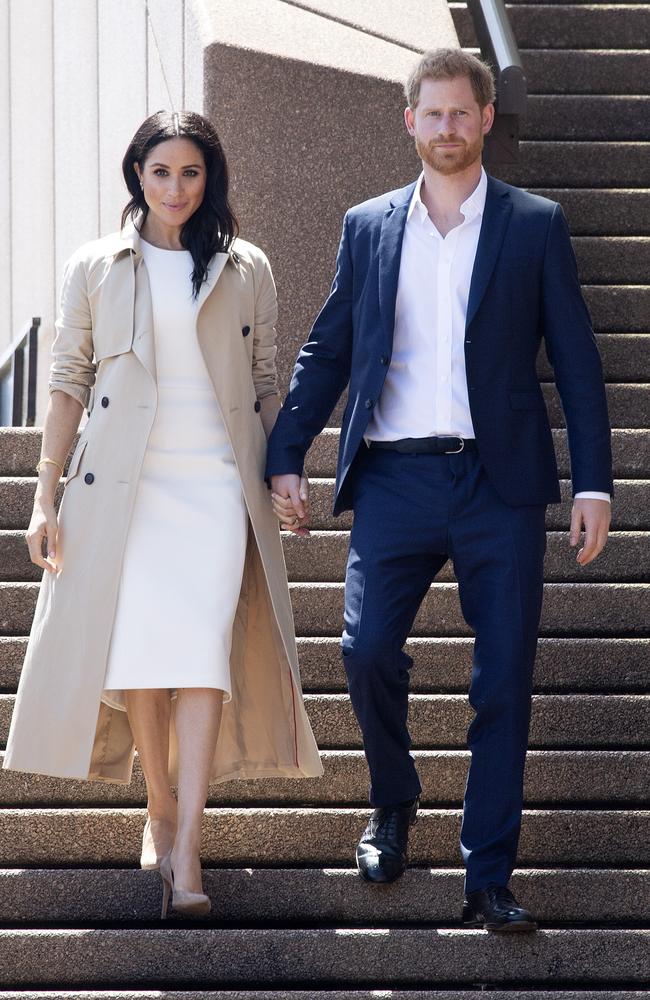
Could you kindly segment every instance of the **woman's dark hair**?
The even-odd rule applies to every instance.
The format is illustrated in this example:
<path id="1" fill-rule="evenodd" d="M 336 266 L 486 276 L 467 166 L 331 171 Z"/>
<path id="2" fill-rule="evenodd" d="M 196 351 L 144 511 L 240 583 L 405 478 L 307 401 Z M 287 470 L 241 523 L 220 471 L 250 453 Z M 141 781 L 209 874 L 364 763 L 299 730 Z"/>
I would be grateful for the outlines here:
<path id="1" fill-rule="evenodd" d="M 135 220 L 139 215 L 143 224 L 149 212 L 134 164 L 138 163 L 141 169 L 154 147 L 160 143 L 178 137 L 189 139 L 202 151 L 206 167 L 206 184 L 203 202 L 181 229 L 181 244 L 192 253 L 194 264 L 192 279 L 195 298 L 207 276 L 207 265 L 216 252 L 228 251 L 238 232 L 238 224 L 228 200 L 229 179 L 225 155 L 217 133 L 212 124 L 200 114 L 186 111 L 178 112 L 157 111 L 141 124 L 130 143 L 122 162 L 122 171 L 131 198 L 122 213 L 121 224 L 123 228 L 129 218 Z"/>

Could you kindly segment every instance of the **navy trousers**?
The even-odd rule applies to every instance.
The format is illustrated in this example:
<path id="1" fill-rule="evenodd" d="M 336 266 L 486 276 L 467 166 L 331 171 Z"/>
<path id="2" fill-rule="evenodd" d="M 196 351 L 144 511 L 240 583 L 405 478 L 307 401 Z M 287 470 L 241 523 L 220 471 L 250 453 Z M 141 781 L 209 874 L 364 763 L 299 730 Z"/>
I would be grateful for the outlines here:
<path id="1" fill-rule="evenodd" d="M 402 651 L 417 612 L 435 576 L 449 558 L 453 560 L 463 616 L 476 635 L 469 698 L 475 714 L 467 735 L 471 759 L 465 794 L 461 842 L 468 892 L 492 883 L 507 884 L 515 864 L 521 820 L 524 768 L 529 726 L 532 677 L 541 607 L 545 545 L 545 506 L 508 507 L 487 480 L 476 451 L 449 455 L 404 454 L 364 447 L 357 461 L 353 483 L 354 516 L 346 578 L 345 617 L 342 650 L 352 703 L 362 732 L 371 781 L 370 802 L 374 806 L 394 805 L 416 797 L 422 791 L 410 749 L 411 743 L 407 723 L 410 658 Z"/>

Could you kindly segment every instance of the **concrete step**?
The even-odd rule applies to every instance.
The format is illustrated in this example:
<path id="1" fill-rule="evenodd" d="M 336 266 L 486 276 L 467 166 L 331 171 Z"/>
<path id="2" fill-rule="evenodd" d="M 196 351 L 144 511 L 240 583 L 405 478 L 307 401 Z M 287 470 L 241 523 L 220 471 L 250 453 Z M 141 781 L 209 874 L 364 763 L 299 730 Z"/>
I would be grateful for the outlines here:
<path id="1" fill-rule="evenodd" d="M 650 585 L 644 584 L 545 584 L 540 634 L 561 636 L 638 637 L 650 635 L 650 622 L 647 609 L 650 592 Z M 297 634 L 303 636 L 340 635 L 343 608 L 343 584 L 300 583 L 290 585 Z M 471 634 L 460 613 L 456 584 L 436 583 L 431 588 L 416 618 L 412 634 L 416 636 L 463 636 Z M 0 635 L 26 635 L 30 630 L 38 592 L 38 583 L 0 583 Z"/>
<path id="2" fill-rule="evenodd" d="M 545 584 L 540 634 L 575 637 L 590 636 L 640 637 L 650 634 L 650 620 L 648 614 L 650 586 L 643 584 Z M 291 584 L 297 635 L 340 635 L 343 607 L 343 584 Z M 471 634 L 460 613 L 456 585 L 433 584 L 416 618 L 412 632 L 414 636 L 441 635 L 463 636 Z M 0 615 L 0 628 L 12 628 L 15 634 L 24 634 L 26 625 L 31 621 L 35 592 L 27 593 L 27 588 L 36 588 L 34 584 L 0 584 L 0 606 L 10 613 Z M 16 588 L 16 592 L 4 598 L 4 588 Z"/>
<path id="3" fill-rule="evenodd" d="M 384 997 L 393 1000 L 485 1000 L 485 990 L 466 988 L 450 990 L 442 989 L 359 989 L 331 990 L 318 987 L 318 991 L 259 989 L 213 990 L 179 989 L 139 990 L 135 992 L 129 989 L 104 991 L 98 989 L 88 990 L 62 991 L 42 990 L 0 991 L 0 1000 L 377 1000 Z M 642 991 L 593 988 L 583 988 L 576 990 L 551 991 L 532 989 L 520 990 L 516 987 L 504 990 L 490 988 L 490 1000 L 647 1000 L 647 993 Z"/>
<path id="4" fill-rule="evenodd" d="M 558 695 L 534 695 L 529 741 L 531 747 L 646 747 L 650 747 L 650 695 Z M 409 702 L 409 728 L 414 749 L 465 748 L 467 729 L 474 715 L 465 695 L 445 695 L 413 694 Z M 307 711 L 320 748 L 361 748 L 361 736 L 348 695 L 343 694 L 317 694 L 305 696 Z M 6 734 L 5 721 L 14 696 L 4 694 L 0 699 L 2 718 L 1 733 Z"/>
<path id="5" fill-rule="evenodd" d="M 612 531 L 649 529 L 650 525 L 650 512 L 647 501 L 650 480 L 614 480 L 614 501 L 612 507 Z M 349 530 L 353 520 L 351 512 L 347 511 L 335 518 L 332 514 L 334 494 L 334 479 L 311 477 L 312 526 L 314 530 Z M 561 504 L 552 505 L 547 508 L 546 523 L 547 529 L 566 532 L 570 523 L 572 498 L 569 481 L 562 481 L 561 486 L 563 500 Z M 14 525 L 19 519 L 21 526 L 26 525 L 31 509 L 33 491 L 25 490 L 25 497 L 20 497 L 17 490 L 7 502 L 5 508 L 7 516 L 12 516 Z M 0 479 L 0 501 L 3 496 L 3 481 Z"/>
<path id="6" fill-rule="evenodd" d="M 583 568 L 575 560 L 575 551 L 569 548 L 566 532 L 548 533 L 545 575 L 546 582 L 599 581 L 645 582 L 650 579 L 650 532 L 617 532 L 610 534 L 606 547 L 597 560 Z M 313 531 L 308 544 L 304 539 L 288 533 L 284 534 L 283 539 L 289 579 L 294 582 L 336 582 L 344 580 L 348 553 L 349 533 L 344 531 Z M 32 574 L 22 532 L 0 532 L 0 563 L 3 567 L 2 576 L 8 580 L 40 579 L 41 572 Z M 436 579 L 441 582 L 455 580 L 452 564 L 448 562 Z"/>
<path id="7" fill-rule="evenodd" d="M 650 369 L 646 369 L 641 372 L 641 380 L 622 384 L 609 382 L 606 387 L 610 425 L 617 429 L 644 429 L 650 427 L 650 384 L 642 380 L 650 375 Z M 565 426 L 564 414 L 559 396 L 554 384 L 546 384 L 542 387 L 551 427 L 559 429 Z M 329 421 L 331 426 L 340 426 L 346 402 L 345 394 L 337 405 Z M 620 335 L 621 339 L 627 340 L 631 335 Z M 545 349 L 539 352 L 545 356 Z M 614 338 L 617 334 L 610 334 Z"/>
<path id="8" fill-rule="evenodd" d="M 615 497 L 612 509 L 612 530 L 617 531 L 650 529 L 650 513 L 647 502 L 650 479 L 616 479 L 614 483 Z M 25 531 L 29 522 L 36 484 L 33 478 L 0 479 L 0 529 Z M 345 512 L 335 519 L 332 514 L 334 491 L 334 480 L 330 478 L 320 478 L 311 474 L 312 526 L 315 530 L 347 530 L 351 526 L 352 516 L 350 512 Z M 563 503 L 549 506 L 546 519 L 547 529 L 566 531 L 570 522 L 572 499 L 570 483 L 566 480 L 561 482 Z M 314 469 L 313 451 L 307 459 L 308 468 Z"/>
<path id="9" fill-rule="evenodd" d="M 278 926 L 285 924 L 394 926 L 398 924 L 459 925 L 464 876 L 460 869 L 411 869 L 397 882 L 378 891 L 367 886 L 359 877 L 355 868 L 321 869 L 208 869 L 204 869 L 204 889 L 214 902 L 214 918 L 221 926 L 231 924 Z M 159 874 L 135 869 L 0 870 L 0 911 L 3 925 L 30 925 L 63 926 L 81 922 L 98 924 L 152 922 L 159 918 L 161 889 Z M 642 924 L 649 917 L 643 903 L 650 889 L 650 871 L 570 869 L 558 870 L 519 870 L 513 874 L 512 890 L 544 924 Z"/>
<path id="10" fill-rule="evenodd" d="M 594 330 L 601 332 L 614 332 L 619 331 L 644 332 L 650 328 L 650 286 L 644 285 L 585 285 L 582 290 L 591 315 Z"/>
<path id="11" fill-rule="evenodd" d="M 650 769 L 650 751 L 562 751 L 528 751 L 526 770 L 525 801 L 530 806 L 568 805 L 611 806 L 650 806 L 650 790 L 647 776 Z M 362 749 L 321 752 L 325 775 L 323 779 L 263 779 L 212 785 L 208 800 L 210 806 L 241 805 L 364 806 L 368 800 L 368 772 Z M 3 808 L 85 806 L 146 806 L 146 789 L 137 758 L 131 785 L 75 781 L 35 775 L 26 776 L 18 771 L 0 771 L 0 803 Z M 421 803 L 425 806 L 461 806 L 463 801 L 469 756 L 466 750 L 416 751 L 414 755 L 423 788 Z"/>
<path id="12" fill-rule="evenodd" d="M 354 865 L 354 849 L 371 813 L 368 808 L 223 808 L 206 810 L 203 827 L 202 856 L 205 865 L 293 867 Z M 4 867 L 132 866 L 139 861 L 145 810 L 133 809 L 65 809 L 5 809 L 0 812 L 0 852 Z M 518 858 L 521 867 L 548 867 L 647 868 L 650 862 L 650 810 L 613 809 L 525 809 Z M 411 864 L 430 867 L 459 865 L 460 809 L 422 809 L 408 841 Z"/>
<path id="13" fill-rule="evenodd" d="M 650 686 L 650 639 L 573 639 L 541 638 L 538 645 L 534 679 L 536 691 L 553 693 L 646 692 Z M 410 672 L 412 693 L 466 693 L 470 682 L 473 640 L 468 638 L 414 638 L 407 641 L 406 650 L 415 662 Z M 299 638 L 298 645 L 302 679 L 305 691 L 337 693 L 346 691 L 346 681 L 341 659 L 339 637 Z M 2 675 L 8 683 L 4 687 L 14 686 L 20 669 L 20 656 L 27 640 L 0 639 L 0 658 L 5 641 L 7 645 L 7 670 Z M 12 657 L 13 642 L 16 646 Z"/>
<path id="14" fill-rule="evenodd" d="M 575 238 L 594 236 L 604 240 L 608 237 L 624 236 L 628 238 L 648 235 L 650 231 L 650 191 L 642 189 L 599 190 L 595 188 L 548 188 L 532 188 L 535 193 L 560 203 L 567 217 L 570 229 Z M 594 156 L 603 155 L 603 151 L 596 148 L 598 144 L 585 143 L 592 151 Z M 573 156 L 573 144 L 567 144 L 567 155 Z M 564 153 L 564 144 L 558 148 Z"/>
<path id="15" fill-rule="evenodd" d="M 551 929 L 532 935 L 489 935 L 483 931 L 426 928 L 410 929 L 258 929 L 182 928 L 174 927 L 137 929 L 1 931 L 0 940 L 4 961 L 0 982 L 11 986 L 76 984 L 82 968 L 84 985 L 126 984 L 133 980 L 156 984 L 249 984 L 251 980 L 262 980 L 266 986 L 345 985 L 473 985 L 484 983 L 542 985 L 550 979 L 555 983 L 644 983 L 648 974 L 650 932 L 636 929 Z"/>
<path id="16" fill-rule="evenodd" d="M 615 429 L 612 434 L 613 469 L 615 478 L 633 479 L 645 477 L 650 464 L 650 431 L 635 429 Z M 337 428 L 331 427 L 325 429 L 314 442 L 308 454 L 306 465 L 310 476 L 321 478 L 333 477 L 335 473 L 337 452 L 339 441 L 339 432 Z M 556 429 L 553 434 L 560 475 L 565 479 L 569 474 L 569 459 L 565 430 Z"/>
<path id="17" fill-rule="evenodd" d="M 650 92 L 650 52 L 646 50 L 614 50 L 592 49 L 585 50 L 527 49 L 520 52 L 528 83 L 529 94 L 646 94 Z M 640 38 L 637 44 L 643 44 Z"/>
<path id="18" fill-rule="evenodd" d="M 642 693 L 650 688 L 650 639 L 541 638 L 538 645 L 534 679 L 536 691 L 542 693 L 616 693 L 633 692 Z M 414 638 L 407 641 L 406 649 L 414 662 L 411 672 L 411 690 L 415 693 L 465 693 L 468 689 L 471 671 L 473 640 L 469 638 Z M 304 691 L 337 693 L 347 690 L 338 637 L 298 638 L 298 647 Z M 27 637 L 0 637 L 0 690 L 11 692 L 16 690 L 27 645 Z"/>
<path id="19" fill-rule="evenodd" d="M 545 95 L 529 96 L 525 118 L 521 121 L 520 134 L 523 139 L 564 142 L 573 140 L 592 141 L 602 140 L 643 141 L 650 139 L 650 96 L 646 95 Z"/>
<path id="20" fill-rule="evenodd" d="M 587 284 L 643 284 L 648 281 L 650 270 L 650 238 L 640 236 L 612 237 L 601 236 L 589 237 L 574 237 L 573 243 L 578 261 L 581 281 Z"/>
<path id="21" fill-rule="evenodd" d="M 512 6 L 507 12 L 519 49 L 613 49 L 636 50 L 647 46 L 650 35 L 650 5 L 611 5 L 528 4 Z M 476 38 L 471 17 L 465 3 L 449 3 L 461 47 L 476 47 Z"/>
<path id="22" fill-rule="evenodd" d="M 0 1000 L 317 1000 L 376 1000 L 383 997 L 392 1000 L 485 1000 L 485 990 L 464 989 L 460 990 L 396 989 L 344 989 L 295 990 L 253 989 L 198 990 L 191 989 L 165 989 L 132 991 L 128 989 L 104 991 L 99 989 L 67 991 L 38 990 L 0 991 Z M 561 992 L 531 989 L 520 990 L 515 987 L 511 989 L 490 989 L 490 1000 L 647 1000 L 647 993 L 633 990 L 590 989 L 565 990 Z"/>
<path id="23" fill-rule="evenodd" d="M 516 185 L 528 188 L 545 187 L 604 189 L 647 189 L 650 185 L 650 158 L 648 154 L 648 143 L 628 141 L 573 142 L 564 137 L 561 142 L 537 141 L 522 141 L 519 147 L 519 161 L 515 164 L 494 166 L 495 175 Z M 636 229 L 636 212 L 621 212 L 620 225 L 627 228 L 613 230 L 609 228 L 604 231 L 610 234 L 621 231 L 644 232 Z M 585 218 L 583 224 L 589 227 L 590 221 Z"/>
<path id="24" fill-rule="evenodd" d="M 636 694 L 534 694 L 529 742 L 530 748 L 650 748 L 650 695 Z M 465 694 L 411 694 L 409 704 L 409 727 L 414 749 L 436 749 L 465 748 L 467 728 L 474 715 Z M 362 747 L 361 735 L 347 694 L 319 694 L 305 695 L 305 705 L 320 749 L 357 749 Z M 6 743 L 15 698 L 14 694 L 2 694 L 0 698 L 0 743 Z"/>
<path id="25" fill-rule="evenodd" d="M 605 379 L 611 383 L 637 383 L 650 381 L 650 334 L 616 334 L 598 334 L 596 338 L 602 361 Z M 547 360 L 545 351 L 541 350 L 538 362 L 538 373 L 545 381 L 553 380 L 553 371 Z"/>
<path id="26" fill-rule="evenodd" d="M 611 532 L 605 549 L 596 561 L 583 568 L 575 562 L 575 551 L 568 546 L 567 532 L 548 533 L 545 578 L 549 582 L 617 582 L 644 582 L 650 579 L 650 532 Z M 336 530 L 332 531 L 313 531 L 307 546 L 304 539 L 287 533 L 282 536 L 289 579 L 294 582 L 335 582 L 344 580 L 348 552 L 349 532 Z M 23 530 L 0 530 L 0 580 L 7 582 L 41 581 L 42 570 L 30 561 Z M 437 577 L 440 582 L 455 580 L 452 566 L 449 562 Z"/>

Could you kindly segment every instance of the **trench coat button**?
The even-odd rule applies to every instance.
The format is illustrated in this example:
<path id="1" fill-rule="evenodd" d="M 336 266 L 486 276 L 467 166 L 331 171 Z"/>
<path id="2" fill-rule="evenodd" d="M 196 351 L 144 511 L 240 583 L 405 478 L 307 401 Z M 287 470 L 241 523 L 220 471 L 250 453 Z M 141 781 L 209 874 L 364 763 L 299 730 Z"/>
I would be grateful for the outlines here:
<path id="1" fill-rule="evenodd" d="M 259 400 L 256 400 L 254 407 L 255 412 L 260 412 L 261 408 L 261 404 Z"/>
<path id="2" fill-rule="evenodd" d="M 389 363 L 389 357 L 386 355 L 382 355 L 380 358 L 380 363 L 383 365 L 388 365 Z"/>
<path id="3" fill-rule="evenodd" d="M 105 396 L 101 398 L 101 406 L 106 409 L 109 405 L 109 398 Z"/>
<path id="4" fill-rule="evenodd" d="M 93 474 L 89 472 L 84 476 L 84 480 L 87 485 L 91 485 L 94 481 L 94 474 Z"/>
<path id="5" fill-rule="evenodd" d="M 250 332 L 250 327 L 249 325 L 245 325 L 242 329 L 242 333 L 244 337 L 248 336 Z"/>
<path id="6" fill-rule="evenodd" d="M 371 399 L 367 399 L 365 402 L 365 407 L 368 409 L 372 409 L 374 405 L 374 401 Z"/>

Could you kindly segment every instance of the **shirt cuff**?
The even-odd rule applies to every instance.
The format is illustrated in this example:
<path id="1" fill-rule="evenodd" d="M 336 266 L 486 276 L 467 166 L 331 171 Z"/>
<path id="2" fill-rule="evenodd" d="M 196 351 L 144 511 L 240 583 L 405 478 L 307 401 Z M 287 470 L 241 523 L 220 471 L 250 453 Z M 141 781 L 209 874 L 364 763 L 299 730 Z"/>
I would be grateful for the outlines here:
<path id="1" fill-rule="evenodd" d="M 609 493 L 590 491 L 580 492 L 575 494 L 574 499 L 593 499 L 602 500 L 611 503 L 611 496 Z"/>

